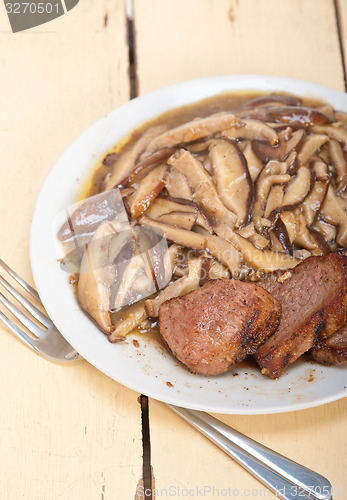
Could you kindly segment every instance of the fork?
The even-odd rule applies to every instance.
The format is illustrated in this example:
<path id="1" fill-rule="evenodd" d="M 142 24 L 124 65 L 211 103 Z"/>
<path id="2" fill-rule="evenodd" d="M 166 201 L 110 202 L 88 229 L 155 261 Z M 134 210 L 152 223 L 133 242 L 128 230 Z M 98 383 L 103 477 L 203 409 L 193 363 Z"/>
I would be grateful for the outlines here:
<path id="1" fill-rule="evenodd" d="M 278 497 L 284 500 L 312 499 L 321 500 L 331 500 L 331 493 L 332 487 L 329 481 L 319 474 L 281 455 L 240 433 L 208 414 L 203 412 L 167 404 L 167 406 L 201 432 L 253 475 Z M 37 325 L 34 321 L 15 306 L 0 291 L 0 302 L 35 336 L 35 340 L 22 330 L 4 314 L 0 310 L 0 319 L 16 336 L 37 353 L 54 362 L 70 362 L 82 358 L 64 338 L 54 325 L 51 320 L 20 293 L 0 275 L 0 283 L 44 328 Z M 0 258 L 0 266 L 42 306 L 38 293 L 6 264 Z"/>
<path id="2" fill-rule="evenodd" d="M 40 326 L 36 323 L 13 304 L 0 292 L 0 302 L 33 334 L 35 338 L 33 338 L 23 331 L 4 314 L 0 310 L 0 320 L 22 341 L 29 347 L 39 354 L 53 362 L 68 362 L 81 359 L 81 357 L 64 338 L 47 315 L 44 314 L 20 293 L 7 281 L 0 275 L 0 284 L 43 326 Z M 36 290 L 34 289 L 12 270 L 4 261 L 0 259 L 0 266 L 40 304 L 42 305 L 40 298 Z"/>

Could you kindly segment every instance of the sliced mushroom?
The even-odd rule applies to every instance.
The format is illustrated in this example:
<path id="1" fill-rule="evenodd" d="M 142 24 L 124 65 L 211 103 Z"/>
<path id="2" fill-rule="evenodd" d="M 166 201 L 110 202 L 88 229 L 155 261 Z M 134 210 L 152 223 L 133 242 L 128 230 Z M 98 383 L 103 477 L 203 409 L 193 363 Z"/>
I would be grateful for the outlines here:
<path id="1" fill-rule="evenodd" d="M 291 128 L 287 127 L 286 129 L 278 133 L 278 145 L 272 146 L 268 143 L 262 141 L 256 140 L 252 141 L 252 147 L 254 152 L 258 158 L 264 162 L 268 162 L 270 160 L 276 160 L 281 161 L 289 154 L 286 151 L 286 144 L 288 140 L 288 135 L 291 135 Z"/>
<path id="2" fill-rule="evenodd" d="M 295 214 L 296 219 L 295 223 L 296 227 L 296 232 L 294 242 L 298 247 L 304 248 L 311 251 L 312 255 L 321 255 L 326 252 L 322 251 L 320 242 L 315 236 L 313 232 L 307 226 L 307 222 L 303 214 Z"/>
<path id="3" fill-rule="evenodd" d="M 278 185 L 273 185 L 271 189 L 267 199 L 266 206 L 264 214 L 265 217 L 268 218 L 272 212 L 282 205 L 283 198 L 284 194 L 284 190 L 282 185 L 280 184 L 276 184 Z"/>
<path id="4" fill-rule="evenodd" d="M 312 227 L 320 233 L 328 244 L 332 244 L 335 240 L 336 236 L 336 228 L 334 225 L 327 223 L 322 220 L 316 220 L 313 225 Z"/>
<path id="5" fill-rule="evenodd" d="M 279 217 L 274 224 L 269 232 L 272 244 L 271 250 L 281 251 L 280 252 L 284 251 L 290 255 L 293 255 L 293 246 L 290 240 L 288 232 L 286 227 L 280 217 Z"/>
<path id="6" fill-rule="evenodd" d="M 263 167 L 263 164 L 261 160 L 257 157 L 252 148 L 252 144 L 251 141 L 245 141 L 245 146 L 242 150 L 244 156 L 247 162 L 248 169 L 252 182 L 255 182 Z"/>
<path id="7" fill-rule="evenodd" d="M 104 190 L 112 189 L 124 179 L 134 167 L 137 160 L 152 140 L 160 134 L 162 134 L 167 127 L 164 125 L 160 125 L 151 127 L 143 133 L 135 144 L 129 148 L 125 147 L 124 151 L 120 154 L 115 163 L 111 174 L 105 177 L 104 186 Z"/>
<path id="8" fill-rule="evenodd" d="M 218 194 L 224 204 L 229 210 L 237 215 L 236 227 L 239 227 L 247 222 L 251 208 L 253 188 L 246 161 L 242 153 L 236 145 L 224 140 L 214 142 L 210 149 L 210 154 L 213 176 L 216 186 Z"/>
<path id="9" fill-rule="evenodd" d="M 188 274 L 188 263 L 190 259 L 191 258 L 195 258 L 199 253 L 199 256 L 202 252 L 197 251 L 183 247 L 179 247 L 181 250 L 176 259 L 174 268 L 173 272 L 173 276 L 177 278 L 182 277 Z"/>
<path id="10" fill-rule="evenodd" d="M 308 227 L 308 230 L 316 243 L 317 246 L 319 250 L 319 252 L 315 251 L 311 253 L 314 255 L 320 255 L 318 254 L 324 255 L 330 253 L 331 251 L 326 241 L 320 232 L 313 228 Z"/>
<path id="11" fill-rule="evenodd" d="M 296 151 L 298 154 L 303 146 L 306 136 L 306 131 L 303 129 L 298 129 L 292 133 L 292 135 L 285 144 L 284 153 L 284 157 L 283 155 L 282 161 L 285 160 L 292 151 Z"/>
<path id="12" fill-rule="evenodd" d="M 243 237 L 248 239 L 255 234 L 256 231 L 255 230 L 254 225 L 251 221 L 250 223 L 237 230 L 238 234 L 239 234 Z"/>
<path id="13" fill-rule="evenodd" d="M 294 213 L 290 211 L 285 211 L 280 214 L 280 218 L 285 225 L 291 246 L 292 244 L 293 246 L 294 242 L 296 235 L 296 227 L 295 222 L 296 224 Z"/>
<path id="14" fill-rule="evenodd" d="M 261 251 L 252 244 L 252 243 L 235 232 L 229 227 L 225 225 L 220 225 L 215 228 L 216 234 L 227 239 L 229 241 L 239 250 L 245 262 L 254 268 L 265 272 L 269 272 L 280 269 L 288 269 L 293 267 L 299 263 L 299 261 L 293 257 L 285 253 L 279 252 L 275 252 L 268 250 Z"/>
<path id="15" fill-rule="evenodd" d="M 312 235 L 307 226 L 307 222 L 304 215 L 301 212 L 299 208 L 298 208 L 293 211 L 286 211 L 281 214 L 281 219 L 285 225 L 288 233 L 289 238 L 291 243 L 308 250 L 314 255 L 321 255 L 322 253 L 318 244 L 316 240 Z"/>
<path id="16" fill-rule="evenodd" d="M 297 172 L 300 165 L 297 152 L 294 149 L 283 162 L 286 164 L 287 168 L 286 172 L 291 175 L 295 175 Z"/>
<path id="17" fill-rule="evenodd" d="M 165 148 L 169 148 L 198 140 L 209 136 L 231 127 L 235 125 L 236 119 L 235 115 L 230 113 L 217 113 L 205 118 L 198 118 L 179 126 L 169 130 L 160 135 L 151 141 L 147 147 L 144 156 L 147 156 L 155 151 Z"/>
<path id="18" fill-rule="evenodd" d="M 139 221 L 140 224 L 161 229 L 167 239 L 179 245 L 199 250 L 206 250 L 213 256 L 225 265 L 230 271 L 233 276 L 238 276 L 240 268 L 241 262 L 240 254 L 232 244 L 217 236 L 213 235 L 204 235 L 165 224 L 159 223 L 143 215 Z"/>
<path id="19" fill-rule="evenodd" d="M 297 206 L 307 197 L 310 192 L 312 188 L 313 180 L 313 175 L 312 170 L 306 167 L 301 167 L 298 171 L 297 175 L 286 185 L 284 195 L 282 202 L 282 206 L 288 206 L 292 207 Z"/>
<path id="20" fill-rule="evenodd" d="M 312 225 L 316 217 L 320 210 L 322 204 L 326 195 L 328 187 L 330 181 L 330 177 L 325 163 L 319 160 L 314 162 L 313 169 L 316 178 L 311 191 L 304 201 L 302 205 L 302 210 L 305 217 L 308 225 Z"/>
<path id="21" fill-rule="evenodd" d="M 144 263 L 142 257 L 139 255 L 133 255 L 131 258 L 123 263 L 119 263 L 118 266 L 123 265 L 118 277 L 116 268 L 116 276 L 114 284 L 117 286 L 115 290 L 110 289 L 110 308 L 112 312 L 130 304 L 126 301 L 128 293 L 133 289 L 136 280 L 138 283 L 140 274 L 144 269 Z M 148 278 L 143 271 L 143 287 L 147 286 L 148 282 Z M 114 265 L 117 269 L 117 264 Z"/>
<path id="22" fill-rule="evenodd" d="M 189 152 L 183 149 L 182 149 L 169 158 L 168 163 L 177 168 L 180 172 L 184 174 L 193 190 L 193 200 L 199 204 L 209 213 L 214 217 L 234 227 L 236 220 L 236 215 L 226 208 L 221 201 L 210 177 L 199 160 L 198 160 Z"/>
<path id="23" fill-rule="evenodd" d="M 116 314 L 112 314 L 113 324 L 114 322 L 114 327 L 113 331 L 108 338 L 110 342 L 114 343 L 125 339 L 126 335 L 132 332 L 134 329 L 139 327 L 148 317 L 143 302 L 138 302 L 122 309 Z"/>
<path id="24" fill-rule="evenodd" d="M 301 165 L 305 165 L 316 152 L 324 144 L 328 141 L 327 135 L 317 134 L 311 134 L 307 135 L 298 156 Z"/>
<path id="25" fill-rule="evenodd" d="M 301 261 L 302 260 L 304 260 L 312 255 L 311 252 L 305 249 L 296 249 L 293 254 L 295 258 L 296 258 Z"/>
<path id="26" fill-rule="evenodd" d="M 347 214 L 344 210 L 339 199 L 335 194 L 331 185 L 330 184 L 328 190 L 320 211 L 320 215 L 323 220 L 328 223 L 337 226 L 336 242 L 341 246 L 345 248 L 347 247 Z"/>
<path id="27" fill-rule="evenodd" d="M 157 151 L 138 163 L 133 169 L 125 178 L 120 181 L 119 186 L 127 187 L 130 186 L 136 182 L 139 182 L 139 179 L 148 173 L 152 169 L 156 166 L 158 162 L 169 157 L 169 156 L 175 152 L 175 148 L 164 148 L 164 149 Z"/>
<path id="28" fill-rule="evenodd" d="M 116 234 L 115 229 L 111 222 L 107 222 L 98 227 L 91 241 L 87 246 L 81 263 L 77 291 L 77 296 L 79 303 L 82 308 L 93 320 L 104 333 L 109 334 L 114 330 L 111 320 L 110 311 L 110 301 L 109 288 L 115 279 L 115 274 L 110 255 L 110 241 Z"/>
<path id="29" fill-rule="evenodd" d="M 274 185 L 281 184 L 285 184 L 289 182 L 291 178 L 287 172 L 286 174 L 287 166 L 284 162 L 279 162 L 275 160 L 272 160 L 264 167 L 255 184 L 255 190 L 253 207 L 252 212 L 252 219 L 256 229 L 260 234 L 262 231 L 261 217 L 263 217 L 267 199 L 271 189 Z"/>
<path id="30" fill-rule="evenodd" d="M 207 154 L 205 157 L 205 159 L 203 160 L 199 157 L 197 157 L 202 164 L 206 171 L 211 175 L 212 175 L 212 168 L 210 155 Z"/>
<path id="31" fill-rule="evenodd" d="M 98 227 L 104 222 L 112 220 L 116 223 L 115 219 L 117 216 L 117 222 L 120 228 L 123 226 L 128 226 L 128 218 L 123 203 L 121 190 L 115 189 L 110 191 L 98 194 L 88 198 L 81 203 L 71 214 L 68 214 L 66 222 L 62 225 L 57 234 L 58 239 L 65 242 L 77 236 L 86 235 L 92 235 Z"/>
<path id="32" fill-rule="evenodd" d="M 253 223 L 252 222 L 245 226 L 244 226 L 237 231 L 243 238 L 247 238 L 253 245 L 262 250 L 263 250 L 269 246 L 269 240 L 260 234 L 256 232 L 255 228 Z"/>
<path id="33" fill-rule="evenodd" d="M 173 167 L 171 167 L 167 177 L 165 186 L 168 192 L 170 197 L 184 199 L 188 200 L 192 200 L 193 193 L 188 183 L 186 178 L 180 171 Z"/>
<path id="34" fill-rule="evenodd" d="M 256 232 L 252 235 L 252 236 L 248 238 L 251 243 L 257 248 L 261 250 L 264 250 L 269 247 L 269 239 Z"/>
<path id="35" fill-rule="evenodd" d="M 182 228 L 188 230 L 192 229 L 193 225 L 196 224 L 197 214 L 193 212 L 173 211 L 172 213 L 160 215 L 157 219 L 160 222 Z"/>
<path id="36" fill-rule="evenodd" d="M 136 226 L 130 231 L 120 233 L 116 237 L 112 239 L 109 250 L 109 258 L 113 265 L 114 280 L 110 287 L 109 293 L 110 297 L 109 302 L 111 313 L 140 300 L 157 291 L 166 285 L 171 278 L 171 265 L 166 266 L 165 259 L 165 255 L 167 251 L 167 244 L 163 236 L 152 230 Z"/>
<path id="37" fill-rule="evenodd" d="M 185 276 L 173 282 L 164 289 L 153 299 L 147 299 L 145 302 L 145 308 L 149 317 L 158 317 L 160 305 L 171 298 L 180 296 L 198 288 L 200 283 L 201 271 L 203 259 L 199 257 L 191 259 L 188 263 L 188 274 Z"/>
<path id="38" fill-rule="evenodd" d="M 323 125 L 331 121 L 329 117 L 323 113 L 315 109 L 306 107 L 288 106 L 278 107 L 268 108 L 267 111 L 268 114 L 274 121 L 284 123 L 292 127 L 299 128 L 307 128 L 315 126 Z"/>
<path id="39" fill-rule="evenodd" d="M 321 126 L 314 127 L 312 130 L 316 133 L 323 134 L 327 135 L 329 138 L 337 141 L 343 144 L 345 149 L 347 148 L 347 131 L 346 127 L 343 126 L 343 123 L 337 122 L 336 121 L 333 125 Z"/>
<path id="40" fill-rule="evenodd" d="M 347 163 L 345 155 L 343 150 L 339 142 L 332 139 L 329 143 L 329 151 L 332 165 L 333 165 L 336 175 L 336 194 L 339 195 L 346 189 L 347 183 Z"/>
<path id="41" fill-rule="evenodd" d="M 275 94 L 265 95 L 248 100 L 242 107 L 242 109 L 246 109 L 267 106 L 275 106 L 279 105 L 294 106 L 300 106 L 302 103 L 302 99 L 298 97 L 294 96 L 278 94 L 273 93 Z"/>
<path id="42" fill-rule="evenodd" d="M 221 133 L 222 137 L 232 140 L 240 139 L 261 140 L 269 142 L 274 147 L 278 142 L 278 135 L 276 131 L 264 122 L 259 120 L 245 118 L 243 119 L 233 126 L 225 130 Z"/>
<path id="43" fill-rule="evenodd" d="M 177 264 L 177 262 L 182 253 L 183 248 L 180 246 L 176 244 L 171 244 L 164 256 L 164 265 L 165 269 L 169 269 L 170 273 L 174 275 L 175 268 Z"/>
<path id="44" fill-rule="evenodd" d="M 209 139 L 204 139 L 206 140 L 194 142 L 186 145 L 186 148 L 193 154 L 197 154 L 202 153 L 207 151 L 209 144 Z"/>
<path id="45" fill-rule="evenodd" d="M 298 207 L 309 194 L 313 186 L 314 178 L 312 170 L 306 167 L 301 167 L 298 172 L 298 173 L 287 185 L 284 191 L 284 195 L 281 206 L 277 207 L 269 216 L 269 219 L 274 222 L 276 221 L 279 215 L 283 212 L 287 211 L 291 211 Z"/>
<path id="46" fill-rule="evenodd" d="M 213 258 L 208 259 L 205 259 L 205 263 L 208 260 L 209 264 L 209 267 L 208 272 L 206 278 L 211 280 L 213 279 L 230 278 L 230 273 L 228 269 L 219 261 Z"/>
<path id="47" fill-rule="evenodd" d="M 179 198 L 173 198 L 162 195 L 159 195 L 150 206 L 146 212 L 147 216 L 155 220 L 157 220 L 163 215 L 169 214 L 173 212 L 188 212 L 194 214 L 195 218 L 195 223 L 205 229 L 210 233 L 212 233 L 213 221 L 203 209 L 197 204 L 191 201 Z"/>
<path id="48" fill-rule="evenodd" d="M 336 111 L 334 117 L 335 120 L 344 124 L 345 125 L 347 125 L 347 113 L 340 111 Z"/>
<path id="49" fill-rule="evenodd" d="M 322 113 L 328 116 L 330 116 L 329 117 L 331 121 L 334 120 L 334 109 L 331 104 L 325 103 L 324 104 L 317 106 L 316 107 L 317 110 Z"/>
<path id="50" fill-rule="evenodd" d="M 165 181 L 168 170 L 167 165 L 159 165 L 149 172 L 142 181 L 137 190 L 132 196 L 130 200 L 130 212 L 133 219 L 139 218 L 148 208 L 153 201 L 158 195 L 165 185 Z"/>
<path id="51" fill-rule="evenodd" d="M 147 276 L 147 284 L 143 291 L 142 297 L 137 298 L 136 300 L 161 289 L 170 281 L 172 275 L 171 270 L 171 266 L 167 267 L 165 260 L 165 256 L 168 248 L 166 240 L 163 233 L 154 229 L 135 226 L 133 229 L 136 239 L 138 254 L 143 258 L 144 266 Z"/>

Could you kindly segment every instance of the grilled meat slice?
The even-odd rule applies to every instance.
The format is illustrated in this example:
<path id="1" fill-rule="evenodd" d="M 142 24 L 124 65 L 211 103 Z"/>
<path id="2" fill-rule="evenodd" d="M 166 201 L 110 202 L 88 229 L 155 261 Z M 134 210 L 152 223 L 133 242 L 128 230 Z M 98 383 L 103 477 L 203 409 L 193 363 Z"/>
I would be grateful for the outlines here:
<path id="1" fill-rule="evenodd" d="M 199 288 L 181 297 L 172 298 L 161 305 L 159 311 L 159 326 L 161 334 L 174 355 L 193 372 L 205 375 L 216 375 L 229 370 L 231 366 L 243 360 L 247 355 L 255 352 L 258 346 L 276 330 L 280 321 L 281 309 L 279 302 L 267 292 L 254 284 L 246 283 L 237 280 L 224 278 L 209 281 Z"/>
<path id="2" fill-rule="evenodd" d="M 282 318 L 279 328 L 267 341 L 262 344 L 255 355 L 255 358 L 262 369 L 262 373 L 273 378 L 278 378 L 283 372 L 287 366 L 300 357 L 303 353 L 330 336 L 346 322 L 347 318 L 347 257 L 342 255 L 330 254 L 326 255 L 310 257 L 282 276 L 277 272 L 267 276 L 264 281 L 258 283 L 278 299 L 282 307 Z"/>
<path id="3" fill-rule="evenodd" d="M 347 361 L 347 324 L 346 324 L 336 332 L 330 337 L 324 341 L 319 343 L 311 349 L 311 353 L 314 360 L 325 365 L 333 366 L 341 364 Z"/>

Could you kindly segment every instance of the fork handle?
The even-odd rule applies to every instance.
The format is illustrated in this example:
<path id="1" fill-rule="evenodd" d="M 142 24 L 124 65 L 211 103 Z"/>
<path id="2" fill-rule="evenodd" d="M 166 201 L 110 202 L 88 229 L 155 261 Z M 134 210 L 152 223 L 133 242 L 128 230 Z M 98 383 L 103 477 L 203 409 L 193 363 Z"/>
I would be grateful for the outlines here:
<path id="1" fill-rule="evenodd" d="M 296 463 L 249 438 L 216 419 L 207 413 L 183 408 L 171 404 L 166 405 L 206 436 L 265 485 L 279 498 L 286 500 L 298 500 L 298 498 L 324 500 L 331 499 L 331 491 L 332 487 L 329 481 L 319 474 Z"/>

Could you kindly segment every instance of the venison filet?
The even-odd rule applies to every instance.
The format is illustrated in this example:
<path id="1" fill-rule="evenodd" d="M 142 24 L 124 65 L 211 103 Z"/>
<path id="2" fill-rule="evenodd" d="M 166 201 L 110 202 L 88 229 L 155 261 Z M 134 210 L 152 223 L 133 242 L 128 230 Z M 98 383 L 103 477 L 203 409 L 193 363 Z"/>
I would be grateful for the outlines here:
<path id="1" fill-rule="evenodd" d="M 222 278 L 215 280 L 208 281 L 199 288 L 183 296 L 173 298 L 163 303 L 159 309 L 159 326 L 160 332 L 173 354 L 192 371 L 204 375 L 216 375 L 227 371 L 234 365 L 242 360 L 249 354 L 253 354 L 261 343 L 265 341 L 278 327 L 281 315 L 281 307 L 278 301 L 264 289 L 253 284 L 231 279 Z"/>
<path id="2" fill-rule="evenodd" d="M 314 360 L 325 365 L 332 366 L 338 365 L 343 363 L 347 361 L 347 323 L 343 327 L 338 330 L 331 336 L 327 339 L 319 343 L 311 349 L 311 353 Z"/>
<path id="3" fill-rule="evenodd" d="M 275 272 L 267 276 L 263 281 L 257 284 L 269 292 L 282 304 L 282 319 L 276 332 L 259 347 L 254 357 L 260 366 L 263 374 L 276 379 L 282 374 L 286 367 L 315 345 L 330 337 L 336 331 L 343 326 L 347 319 L 347 255 L 330 254 L 322 256 L 311 256 L 291 270 L 284 273 Z"/>

